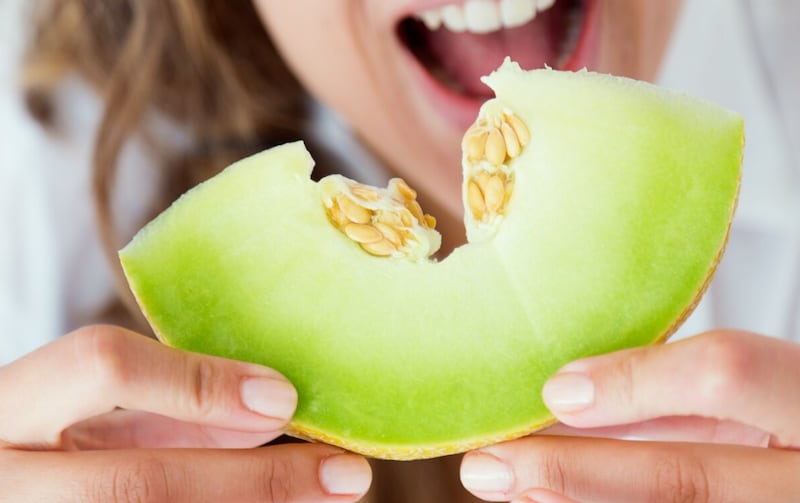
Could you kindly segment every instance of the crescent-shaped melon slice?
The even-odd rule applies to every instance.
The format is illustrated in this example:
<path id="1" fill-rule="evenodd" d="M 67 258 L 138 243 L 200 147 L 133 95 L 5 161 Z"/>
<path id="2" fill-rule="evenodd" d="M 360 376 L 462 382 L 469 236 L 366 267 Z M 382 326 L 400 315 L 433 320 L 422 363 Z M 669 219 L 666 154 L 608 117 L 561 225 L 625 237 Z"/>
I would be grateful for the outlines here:
<path id="1" fill-rule="evenodd" d="M 464 197 L 470 242 L 438 262 L 427 258 L 439 245 L 434 219 L 420 211 L 413 190 L 397 179 L 386 189 L 369 188 L 338 176 L 311 182 L 312 160 L 301 143 L 287 144 L 240 161 L 189 192 L 147 226 L 119 254 L 133 292 L 160 339 L 173 347 L 265 364 L 285 374 L 299 390 L 299 404 L 289 432 L 378 457 L 404 459 L 444 455 L 527 434 L 554 421 L 540 397 L 542 385 L 560 366 L 577 358 L 665 340 L 699 301 L 723 252 L 738 193 L 743 143 L 743 119 L 715 106 L 644 83 L 587 72 L 525 71 L 508 61 L 485 80 L 498 97 L 486 103 L 464 139 Z"/>

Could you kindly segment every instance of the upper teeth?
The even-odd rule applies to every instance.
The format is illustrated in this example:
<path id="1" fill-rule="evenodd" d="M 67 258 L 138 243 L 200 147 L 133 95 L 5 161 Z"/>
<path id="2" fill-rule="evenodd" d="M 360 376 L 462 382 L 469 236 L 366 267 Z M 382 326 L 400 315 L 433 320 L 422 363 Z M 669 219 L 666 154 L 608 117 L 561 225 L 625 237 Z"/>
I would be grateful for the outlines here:
<path id="1" fill-rule="evenodd" d="M 435 30 L 443 26 L 450 31 L 457 32 L 488 33 L 504 28 L 511 28 L 520 26 L 534 19 L 537 13 L 550 9 L 556 0 L 467 0 L 462 4 L 452 4 L 422 12 L 414 15 L 419 19 L 431 30 Z"/>

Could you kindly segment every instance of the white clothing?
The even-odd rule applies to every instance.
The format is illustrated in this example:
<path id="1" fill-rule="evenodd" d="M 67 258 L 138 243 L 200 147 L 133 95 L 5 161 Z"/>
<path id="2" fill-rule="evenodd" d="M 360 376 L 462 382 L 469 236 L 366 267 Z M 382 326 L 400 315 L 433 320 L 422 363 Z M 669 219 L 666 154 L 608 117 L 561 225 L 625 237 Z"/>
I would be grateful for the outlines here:
<path id="1" fill-rule="evenodd" d="M 741 201 L 725 258 L 706 298 L 680 332 L 683 336 L 716 326 L 734 326 L 780 337 L 797 337 L 800 330 L 800 205 L 800 120 L 798 66 L 773 64 L 771 57 L 762 58 L 758 52 L 785 49 L 787 59 L 798 40 L 793 27 L 800 22 L 800 13 L 794 0 L 759 0 L 758 41 L 752 37 L 745 8 L 749 3 L 726 0 L 689 0 L 660 83 L 708 99 L 742 113 L 747 121 L 748 138 Z M 67 82 L 59 92 L 59 106 L 63 107 L 61 132 L 54 136 L 45 133 L 25 112 L 14 77 L 24 43 L 25 10 L 29 4 L 23 0 L 0 1 L 0 219 L 0 366 L 73 328 L 87 314 L 100 309 L 113 293 L 113 282 L 96 235 L 89 184 L 90 149 L 99 114 L 99 104 L 90 89 L 76 81 Z M 121 164 L 119 213 L 130 218 L 120 224 L 129 231 L 154 199 L 160 182 L 156 162 L 134 143 L 124 153 Z M 326 114 L 321 125 L 338 138 L 332 145 L 345 140 L 346 131 Z M 376 168 L 372 175 L 380 182 L 385 176 Z M 794 25 L 786 20 L 786 12 L 793 10 Z M 772 38 L 793 36 L 794 44 Z M 165 124 L 166 134 L 181 136 Z M 353 165 L 368 166 L 368 157 Z M 347 150 L 356 149 L 351 141 Z"/>
<path id="2" fill-rule="evenodd" d="M 681 330 L 682 335 L 711 327 L 729 326 L 800 341 L 800 71 L 796 64 L 789 64 L 800 41 L 796 27 L 800 20 L 800 3 L 793 0 L 732 1 L 728 0 L 689 0 L 686 4 L 671 51 L 664 65 L 660 83 L 709 100 L 741 113 L 745 119 L 747 141 L 740 198 L 726 253 L 709 292 L 697 313 Z"/>

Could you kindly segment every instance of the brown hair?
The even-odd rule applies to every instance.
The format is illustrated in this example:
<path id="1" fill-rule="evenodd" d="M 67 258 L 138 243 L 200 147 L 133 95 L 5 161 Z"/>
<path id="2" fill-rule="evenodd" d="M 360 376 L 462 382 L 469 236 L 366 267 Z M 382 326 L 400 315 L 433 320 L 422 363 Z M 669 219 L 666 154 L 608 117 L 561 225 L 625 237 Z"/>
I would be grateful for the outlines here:
<path id="1" fill-rule="evenodd" d="M 54 119 L 52 93 L 64 74 L 78 73 L 97 89 L 105 104 L 94 151 L 92 171 L 93 194 L 101 237 L 111 264 L 116 268 L 119 285 L 124 285 L 115 255 L 124 238 L 116 234 L 111 208 L 112 188 L 120 152 L 132 134 L 141 134 L 164 157 L 167 192 L 153 214 L 190 187 L 232 161 L 269 146 L 302 136 L 306 124 L 309 99 L 275 52 L 249 0 L 218 2 L 211 0 L 188 1 L 62 0 L 44 4 L 23 75 L 29 109 L 46 124 Z M 192 138 L 192 149 L 171 154 L 168 145 L 159 145 L 155 135 L 148 135 L 145 119 L 150 112 L 158 112 L 182 126 Z M 120 289 L 132 308 L 127 289 Z"/>
<path id="2" fill-rule="evenodd" d="M 104 108 L 94 150 L 92 172 L 93 190 L 99 229 L 110 262 L 117 270 L 121 296 L 136 313 L 117 265 L 116 252 L 125 236 L 117 236 L 111 209 L 112 191 L 118 158 L 124 145 L 134 134 L 142 134 L 164 159 L 168 187 L 159 207 L 151 209 L 154 215 L 181 193 L 236 159 L 276 144 L 303 137 L 318 160 L 328 158 L 307 134 L 311 100 L 280 58 L 263 27 L 250 0 L 99 0 L 60 0 L 44 3 L 37 15 L 37 26 L 24 70 L 28 110 L 46 126 L 54 126 L 57 115 L 52 96 L 63 76 L 74 72 L 89 82 L 103 98 Z M 408 463 L 374 462 L 375 480 L 368 501 L 429 503 L 476 501 L 457 485 L 457 459 L 447 459 Z M 184 127 L 193 140 L 190 151 L 171 152 L 168 145 L 160 145 L 154 135 L 148 135 L 146 117 L 155 111 Z"/>

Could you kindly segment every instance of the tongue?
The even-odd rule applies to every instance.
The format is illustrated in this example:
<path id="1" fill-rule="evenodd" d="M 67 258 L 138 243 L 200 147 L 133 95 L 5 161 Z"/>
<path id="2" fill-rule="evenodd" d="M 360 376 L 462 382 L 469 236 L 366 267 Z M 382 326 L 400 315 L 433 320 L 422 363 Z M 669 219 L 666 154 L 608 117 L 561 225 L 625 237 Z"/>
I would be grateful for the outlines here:
<path id="1" fill-rule="evenodd" d="M 429 54 L 433 61 L 431 71 L 441 72 L 440 79 L 462 93 L 478 97 L 488 97 L 491 91 L 480 81 L 480 77 L 486 75 L 501 65 L 504 58 L 508 56 L 527 69 L 542 67 L 547 64 L 555 68 L 558 63 L 559 47 L 565 37 L 566 29 L 565 17 L 560 9 L 554 8 L 541 14 L 531 22 L 518 28 L 501 30 L 487 34 L 457 33 L 441 28 L 433 32 L 427 32 L 427 43 Z"/>

